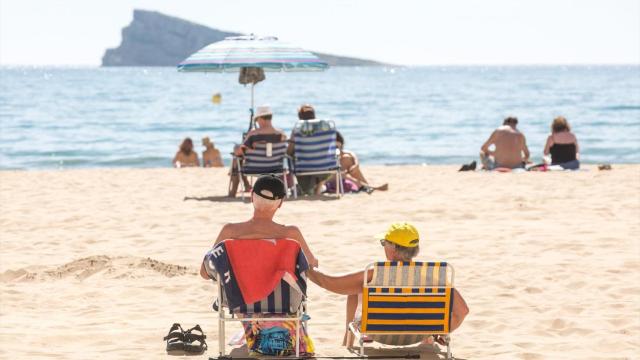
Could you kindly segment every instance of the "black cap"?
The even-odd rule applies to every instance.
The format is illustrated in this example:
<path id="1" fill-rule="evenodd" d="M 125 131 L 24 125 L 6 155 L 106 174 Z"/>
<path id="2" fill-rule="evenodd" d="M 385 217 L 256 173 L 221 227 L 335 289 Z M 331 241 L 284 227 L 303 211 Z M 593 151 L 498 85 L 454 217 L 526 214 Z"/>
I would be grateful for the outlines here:
<path id="1" fill-rule="evenodd" d="M 256 181 L 253 187 L 253 192 L 258 195 L 266 199 L 273 200 L 283 199 L 286 195 L 284 183 L 277 177 L 273 175 L 263 175 Z"/>

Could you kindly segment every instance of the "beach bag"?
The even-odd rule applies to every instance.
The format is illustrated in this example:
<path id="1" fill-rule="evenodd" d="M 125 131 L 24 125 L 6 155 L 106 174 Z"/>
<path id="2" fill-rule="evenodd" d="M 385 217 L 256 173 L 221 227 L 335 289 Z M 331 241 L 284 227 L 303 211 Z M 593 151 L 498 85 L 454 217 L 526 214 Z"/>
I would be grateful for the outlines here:
<path id="1" fill-rule="evenodd" d="M 245 333 L 245 338 L 250 356 L 262 355 L 275 356 L 287 356 L 295 354 L 296 336 L 296 323 L 293 321 L 255 321 L 251 322 L 243 322 Z M 310 356 L 314 354 L 314 346 L 312 340 L 308 335 L 306 327 L 302 322 L 300 329 L 301 338 L 300 345 L 300 356 Z M 285 314 L 272 314 L 273 317 L 281 317 L 286 316 Z"/>
<path id="2" fill-rule="evenodd" d="M 239 83 L 244 85 L 251 84 L 255 84 L 261 81 L 265 80 L 265 75 L 263 69 L 258 67 L 242 67 L 239 74 Z"/>

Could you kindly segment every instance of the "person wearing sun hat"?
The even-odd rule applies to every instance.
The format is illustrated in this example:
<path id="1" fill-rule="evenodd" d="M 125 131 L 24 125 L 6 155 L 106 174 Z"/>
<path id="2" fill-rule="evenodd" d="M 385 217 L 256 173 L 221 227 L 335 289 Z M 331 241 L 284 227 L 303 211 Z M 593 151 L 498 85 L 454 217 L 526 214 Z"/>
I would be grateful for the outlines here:
<path id="1" fill-rule="evenodd" d="M 263 105 L 257 107 L 253 118 L 258 127 L 249 131 L 244 138 L 242 144 L 234 148 L 234 156 L 242 158 L 247 150 L 254 148 L 254 144 L 258 142 L 273 143 L 279 143 L 287 140 L 286 134 L 281 130 L 272 125 L 273 111 L 269 105 Z M 229 197 L 235 197 L 240 180 L 238 174 L 236 161 L 232 161 L 231 170 L 231 182 L 228 194 Z M 248 182 L 243 175 L 243 179 L 246 189 L 250 187 Z"/>
<path id="2" fill-rule="evenodd" d="M 356 316 L 361 303 L 363 279 L 366 275 L 368 283 L 373 279 L 373 270 L 369 270 L 366 274 L 363 270 L 343 275 L 332 275 L 326 274 L 317 269 L 313 269 L 308 272 L 309 279 L 319 286 L 329 291 L 348 296 L 346 307 L 346 330 L 342 345 L 352 346 L 346 343 L 348 326 Z M 373 237 L 383 246 L 387 261 L 412 261 L 420 250 L 420 234 L 415 226 L 407 222 L 393 222 L 386 231 Z M 460 326 L 469 311 L 466 303 L 457 289 L 453 289 L 453 299 L 450 329 L 454 330 Z"/>

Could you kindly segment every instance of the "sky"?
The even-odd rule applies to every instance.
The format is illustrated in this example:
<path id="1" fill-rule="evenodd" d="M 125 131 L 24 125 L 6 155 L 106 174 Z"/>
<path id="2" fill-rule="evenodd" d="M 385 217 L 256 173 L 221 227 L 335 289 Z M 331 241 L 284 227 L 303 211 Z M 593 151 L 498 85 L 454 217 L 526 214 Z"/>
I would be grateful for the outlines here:
<path id="1" fill-rule="evenodd" d="M 105 49 L 118 46 L 121 40 L 121 29 L 131 22 L 134 9 L 152 10 L 222 30 L 275 36 L 311 51 L 364 58 L 400 65 L 458 65 L 481 64 L 489 65 L 522 64 L 640 64 L 640 0 L 460 0 L 438 1 L 416 0 L 325 0 L 321 1 L 293 0 L 237 0 L 229 1 L 207 0 L 136 0 L 120 1 L 54 0 L 0 0 L 0 65 L 76 65 L 99 66 Z"/>

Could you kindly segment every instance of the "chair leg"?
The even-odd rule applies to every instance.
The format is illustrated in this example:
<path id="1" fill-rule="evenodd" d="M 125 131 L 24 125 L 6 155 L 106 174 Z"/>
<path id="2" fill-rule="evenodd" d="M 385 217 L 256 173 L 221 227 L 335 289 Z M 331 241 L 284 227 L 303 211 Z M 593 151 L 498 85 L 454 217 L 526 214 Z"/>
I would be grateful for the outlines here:
<path id="1" fill-rule="evenodd" d="M 298 183 L 297 178 L 294 172 L 293 177 L 293 187 L 294 199 L 297 199 L 297 189 Z"/>
<path id="2" fill-rule="evenodd" d="M 221 357 L 225 355 L 225 332 L 224 315 L 222 295 L 222 288 L 220 284 L 218 284 L 219 289 L 218 294 L 219 303 L 218 306 L 219 317 L 218 322 L 218 340 L 219 352 Z M 220 280 L 220 274 L 218 274 Z"/>
<path id="3" fill-rule="evenodd" d="M 285 188 L 285 194 L 286 198 L 289 198 L 289 193 L 288 189 L 289 189 L 288 185 L 288 181 L 287 179 L 288 175 L 287 173 L 283 171 L 283 181 Z"/>
<path id="4" fill-rule="evenodd" d="M 451 339 L 449 335 L 446 336 L 447 346 L 447 360 L 451 360 L 453 359 L 451 349 Z"/>
<path id="5" fill-rule="evenodd" d="M 364 356 L 364 341 L 362 335 L 361 335 L 359 339 L 360 348 L 360 352 L 359 354 L 360 356 Z"/>
<path id="6" fill-rule="evenodd" d="M 301 343 L 300 334 L 300 323 L 301 321 L 299 317 L 296 322 L 296 348 L 295 355 L 297 359 L 300 355 L 300 341 Z"/>

